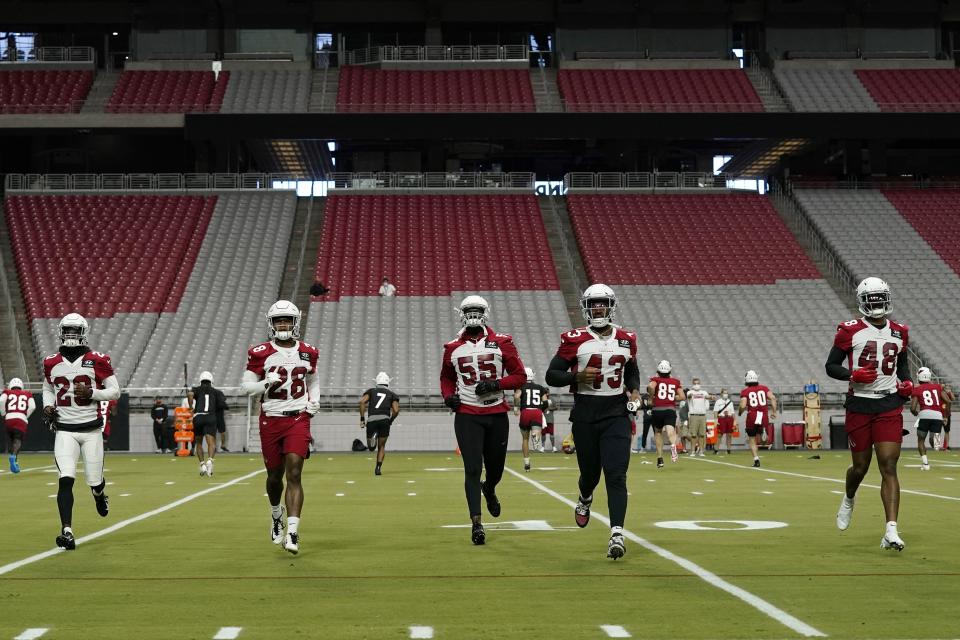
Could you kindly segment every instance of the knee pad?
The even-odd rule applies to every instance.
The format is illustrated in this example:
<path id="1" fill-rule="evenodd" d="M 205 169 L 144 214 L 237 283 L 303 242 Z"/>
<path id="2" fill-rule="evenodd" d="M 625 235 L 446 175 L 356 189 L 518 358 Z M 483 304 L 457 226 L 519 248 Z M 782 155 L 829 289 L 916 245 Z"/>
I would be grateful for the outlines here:
<path id="1" fill-rule="evenodd" d="M 58 485 L 58 492 L 71 492 L 75 482 L 75 478 L 71 477 L 60 477 Z"/>

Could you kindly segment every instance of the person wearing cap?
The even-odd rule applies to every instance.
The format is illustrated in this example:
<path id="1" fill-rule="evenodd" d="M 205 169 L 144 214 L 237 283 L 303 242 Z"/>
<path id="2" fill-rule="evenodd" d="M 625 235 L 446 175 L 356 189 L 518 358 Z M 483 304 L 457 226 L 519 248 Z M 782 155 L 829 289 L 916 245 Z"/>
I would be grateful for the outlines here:
<path id="1" fill-rule="evenodd" d="M 23 389 L 23 381 L 18 378 L 12 378 L 7 388 L 0 395 L 0 416 L 3 416 L 9 443 L 8 456 L 10 471 L 15 474 L 20 472 L 18 461 L 18 455 L 27 429 L 29 416 L 35 411 L 36 405 L 33 394 Z"/>
<path id="2" fill-rule="evenodd" d="M 366 390 L 360 399 L 359 406 L 361 429 L 366 429 L 367 445 L 370 451 L 377 447 L 375 475 L 382 475 L 381 467 L 385 456 L 385 445 L 390 433 L 391 426 L 400 412 L 400 398 L 396 393 L 389 389 L 391 379 L 386 372 L 382 371 L 377 374 L 375 381 L 376 386 Z"/>
<path id="3" fill-rule="evenodd" d="M 218 402 L 217 390 L 213 386 L 213 376 L 209 371 L 205 371 L 200 374 L 198 386 L 192 388 L 188 395 L 188 401 L 193 413 L 194 441 L 194 450 L 200 462 L 200 476 L 213 476 L 213 464 L 216 453 L 216 413 Z M 206 457 L 204 451 L 204 440 L 207 446 Z"/>

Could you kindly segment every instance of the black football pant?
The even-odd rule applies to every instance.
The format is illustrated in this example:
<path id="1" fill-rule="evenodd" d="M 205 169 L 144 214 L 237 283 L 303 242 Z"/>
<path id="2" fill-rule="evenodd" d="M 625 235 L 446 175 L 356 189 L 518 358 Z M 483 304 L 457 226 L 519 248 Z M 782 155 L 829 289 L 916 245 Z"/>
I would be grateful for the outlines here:
<path id="1" fill-rule="evenodd" d="M 486 468 L 486 485 L 489 491 L 493 491 L 502 478 L 505 463 L 509 430 L 509 421 L 506 413 L 480 415 L 456 413 L 454 423 L 455 432 L 464 467 L 464 488 L 471 518 L 481 514 L 481 475 L 484 465 Z"/>
<path id="2" fill-rule="evenodd" d="M 580 475 L 578 483 L 581 497 L 590 498 L 599 482 L 602 470 L 604 476 L 608 500 L 608 509 L 612 526 L 623 526 L 627 504 L 626 476 L 630 458 L 631 428 L 630 421 L 627 415 L 600 420 L 596 422 L 573 422 L 572 429 Z"/>
<path id="3" fill-rule="evenodd" d="M 157 449 L 166 449 L 166 444 L 164 440 L 164 427 L 162 423 L 153 423 L 153 433 Z"/>

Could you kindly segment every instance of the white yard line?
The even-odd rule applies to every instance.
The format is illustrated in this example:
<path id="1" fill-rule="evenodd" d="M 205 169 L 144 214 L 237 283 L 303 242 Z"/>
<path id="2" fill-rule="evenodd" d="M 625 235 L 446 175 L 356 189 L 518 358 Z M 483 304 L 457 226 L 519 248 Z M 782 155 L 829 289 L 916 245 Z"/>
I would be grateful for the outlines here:
<path id="1" fill-rule="evenodd" d="M 213 640 L 234 640 L 239 637 L 242 627 L 223 627 L 219 629 L 217 633 L 213 636 Z"/>
<path id="2" fill-rule="evenodd" d="M 804 474 L 793 472 L 770 469 L 765 467 L 755 469 L 751 467 L 737 464 L 706 459 L 698 459 L 697 462 L 714 464 L 728 466 L 753 472 L 769 473 L 778 474 L 802 478 L 816 480 L 845 484 L 845 479 L 831 478 Z M 960 501 L 960 497 L 946 496 L 922 491 L 900 488 L 901 493 L 905 493 L 930 497 L 954 501 Z M 861 487 L 880 489 L 880 486 L 866 483 L 862 483 Z"/>
<path id="3" fill-rule="evenodd" d="M 624 528 L 623 535 L 637 544 L 663 558 L 680 566 L 712 586 L 728 593 L 799 634 L 808 637 L 826 637 L 826 634 L 757 596 L 727 581 L 693 562 L 651 542 Z M 507 472 L 538 488 L 542 492 L 573 508 L 576 503 L 543 485 L 510 468 L 505 468 Z M 610 519 L 593 509 L 591 513 L 593 518 L 610 526 Z"/>
<path id="4" fill-rule="evenodd" d="M 36 467 L 28 468 L 21 468 L 19 474 L 15 474 L 11 472 L 7 469 L 0 470 L 4 472 L 0 476 L 14 476 L 33 471 L 52 469 L 55 468 L 55 465 L 49 465 L 45 466 Z"/>
<path id="5" fill-rule="evenodd" d="M 240 477 L 218 486 L 214 486 L 182 498 L 152 510 L 124 520 L 106 528 L 76 539 L 78 545 L 88 542 L 109 534 L 133 524 L 165 512 L 210 493 L 217 491 L 265 472 L 261 469 Z M 4 565 L 0 567 L 0 575 L 6 574 L 19 568 L 39 561 L 65 551 L 59 547 Z"/>
<path id="6" fill-rule="evenodd" d="M 609 638 L 629 638 L 633 636 L 622 626 L 618 625 L 600 625 L 600 627 Z"/>
<path id="7" fill-rule="evenodd" d="M 434 629 L 429 626 L 409 626 L 409 637 L 415 639 L 432 639 L 434 636 Z"/>
<path id="8" fill-rule="evenodd" d="M 35 640 L 45 635 L 49 628 L 29 628 L 24 630 L 21 634 L 15 637 L 14 640 Z"/>

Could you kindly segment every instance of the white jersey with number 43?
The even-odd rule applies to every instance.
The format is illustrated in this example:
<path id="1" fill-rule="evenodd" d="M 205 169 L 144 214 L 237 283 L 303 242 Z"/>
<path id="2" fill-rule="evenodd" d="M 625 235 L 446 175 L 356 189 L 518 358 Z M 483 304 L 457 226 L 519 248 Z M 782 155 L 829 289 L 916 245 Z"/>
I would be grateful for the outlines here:
<path id="1" fill-rule="evenodd" d="M 591 366 L 600 370 L 593 380 L 586 383 L 572 384 L 571 391 L 579 394 L 605 396 L 621 395 L 626 392 L 624 376 L 626 363 L 636 358 L 637 348 L 636 334 L 617 327 L 606 337 L 601 336 L 586 328 L 575 329 L 561 334 L 561 343 L 556 355 L 571 363 L 571 371 L 575 373 Z"/>
<path id="2" fill-rule="evenodd" d="M 292 348 L 281 347 L 271 341 L 251 347 L 248 351 L 247 371 L 253 372 L 262 381 L 268 372 L 276 372 L 280 377 L 280 381 L 273 384 L 262 395 L 261 411 L 268 416 L 280 416 L 287 412 L 304 410 L 309 399 L 309 392 L 317 393 L 317 389 L 308 388 L 316 385 L 315 378 L 318 356 L 318 349 L 306 343 L 298 341 Z"/>

